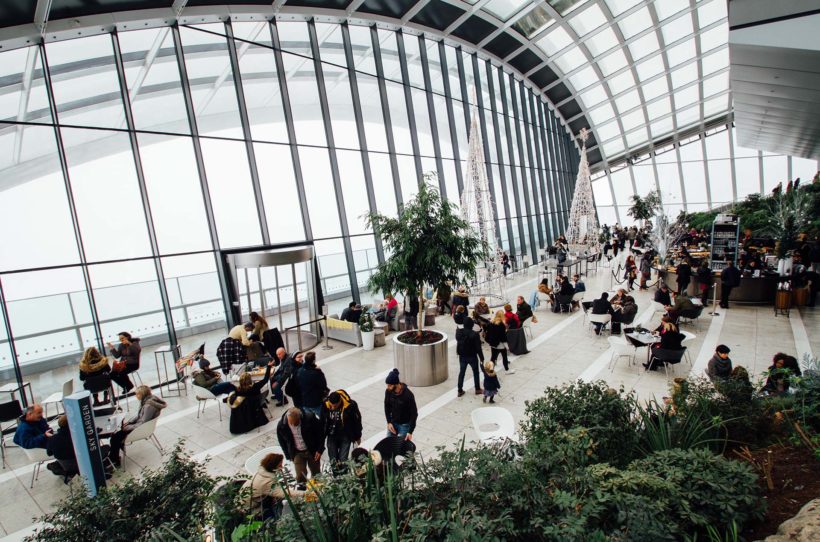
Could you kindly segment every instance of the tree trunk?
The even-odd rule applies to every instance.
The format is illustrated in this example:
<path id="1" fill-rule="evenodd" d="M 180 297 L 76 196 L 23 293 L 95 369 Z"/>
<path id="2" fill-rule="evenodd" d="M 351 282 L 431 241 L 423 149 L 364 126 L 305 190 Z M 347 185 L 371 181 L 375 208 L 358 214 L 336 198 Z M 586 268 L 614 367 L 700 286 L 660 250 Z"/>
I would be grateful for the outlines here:
<path id="1" fill-rule="evenodd" d="M 417 327 L 420 332 L 423 328 L 425 317 L 425 310 L 423 300 L 424 302 L 424 291 L 422 286 L 419 290 L 419 311 L 417 315 Z"/>

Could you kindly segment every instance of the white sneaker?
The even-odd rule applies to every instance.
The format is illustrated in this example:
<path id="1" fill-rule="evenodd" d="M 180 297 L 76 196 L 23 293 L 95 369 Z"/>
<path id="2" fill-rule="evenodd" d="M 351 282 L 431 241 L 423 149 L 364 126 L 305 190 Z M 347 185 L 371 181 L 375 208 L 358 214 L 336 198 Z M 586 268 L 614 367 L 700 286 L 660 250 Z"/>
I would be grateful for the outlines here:
<path id="1" fill-rule="evenodd" d="M 505 370 L 505 375 L 508 375 L 515 374 L 516 371 L 513 369 L 508 369 L 510 370 Z"/>

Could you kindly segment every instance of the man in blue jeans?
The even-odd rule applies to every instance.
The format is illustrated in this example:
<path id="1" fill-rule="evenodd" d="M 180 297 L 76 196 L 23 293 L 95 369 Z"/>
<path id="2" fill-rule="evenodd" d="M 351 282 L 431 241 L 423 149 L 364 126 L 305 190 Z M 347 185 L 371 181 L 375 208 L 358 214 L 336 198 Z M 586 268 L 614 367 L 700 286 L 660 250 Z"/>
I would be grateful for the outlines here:
<path id="1" fill-rule="evenodd" d="M 386 387 L 384 406 L 387 425 L 388 436 L 393 435 L 402 437 L 406 440 L 412 440 L 418 416 L 418 412 L 414 396 L 405 383 L 400 382 L 398 369 L 394 368 L 388 375 L 385 381 Z"/>
<path id="2" fill-rule="evenodd" d="M 464 396 L 463 384 L 466 371 L 468 365 L 472 368 L 475 391 L 476 396 L 484 393 L 480 386 L 478 363 L 479 358 L 483 364 L 484 358 L 479 335 L 473 329 L 474 323 L 472 319 L 465 318 L 463 328 L 456 331 L 457 353 L 459 355 L 460 369 L 458 379 L 458 397 Z"/>

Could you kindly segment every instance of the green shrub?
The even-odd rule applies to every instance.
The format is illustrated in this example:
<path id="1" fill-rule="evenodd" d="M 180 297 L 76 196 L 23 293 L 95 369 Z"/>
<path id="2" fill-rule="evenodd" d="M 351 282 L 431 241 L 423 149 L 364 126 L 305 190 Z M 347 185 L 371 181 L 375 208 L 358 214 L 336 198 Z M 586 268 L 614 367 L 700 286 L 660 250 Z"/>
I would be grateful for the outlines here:
<path id="1" fill-rule="evenodd" d="M 820 359 L 805 355 L 803 362 L 803 375 L 799 377 L 793 377 L 792 381 L 794 388 L 794 421 L 798 421 L 803 427 L 808 428 L 816 432 L 820 432 Z"/>
<path id="2" fill-rule="evenodd" d="M 665 406 L 653 401 L 638 409 L 638 416 L 641 422 L 639 447 L 643 453 L 648 454 L 662 450 L 679 449 L 707 448 L 718 452 L 727 441 L 723 435 L 723 421 L 718 417 L 713 417 L 704 409 L 699 410 L 693 409 L 688 410 L 685 414 L 672 412 Z"/>
<path id="3" fill-rule="evenodd" d="M 526 403 L 526 420 L 521 423 L 522 436 L 532 445 L 539 446 L 538 441 L 560 432 L 579 427 L 587 429 L 594 443 L 590 457 L 591 462 L 609 462 L 616 465 L 623 465 L 635 457 L 638 434 L 638 424 L 633 414 L 637 406 L 634 393 L 624 393 L 624 389 L 614 390 L 604 381 L 589 383 L 578 381 L 560 388 L 547 388 L 542 397 Z"/>
<path id="4" fill-rule="evenodd" d="M 42 516 L 44 526 L 26 540 L 32 542 L 60 542 L 89 540 L 111 542 L 142 540 L 161 537 L 160 533 L 172 532 L 185 540 L 200 538 L 205 525 L 210 521 L 209 496 L 215 485 L 215 480 L 207 475 L 204 464 L 190 460 L 179 443 L 159 469 L 143 471 L 139 478 L 127 478 L 100 491 L 96 497 L 90 497 L 84 487 L 73 487 L 68 496 L 59 503 L 55 512 Z"/>
<path id="5" fill-rule="evenodd" d="M 672 450 L 662 451 L 631 463 L 627 469 L 659 477 L 674 486 L 676 492 L 670 497 L 674 506 L 670 511 L 681 533 L 689 533 L 712 526 L 721 530 L 726 529 L 734 522 L 741 526 L 750 520 L 762 518 L 765 506 L 760 494 L 757 476 L 748 464 L 725 459 L 706 450 Z"/>

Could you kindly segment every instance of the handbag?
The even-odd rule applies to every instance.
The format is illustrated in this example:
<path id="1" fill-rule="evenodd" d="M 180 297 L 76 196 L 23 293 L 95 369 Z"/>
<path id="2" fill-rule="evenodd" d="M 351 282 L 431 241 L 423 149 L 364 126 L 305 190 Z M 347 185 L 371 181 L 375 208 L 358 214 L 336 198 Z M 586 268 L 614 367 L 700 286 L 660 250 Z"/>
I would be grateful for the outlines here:
<path id="1" fill-rule="evenodd" d="M 121 360 L 115 360 L 112 365 L 113 372 L 121 372 L 125 371 L 126 367 L 126 365 L 125 361 Z"/>

